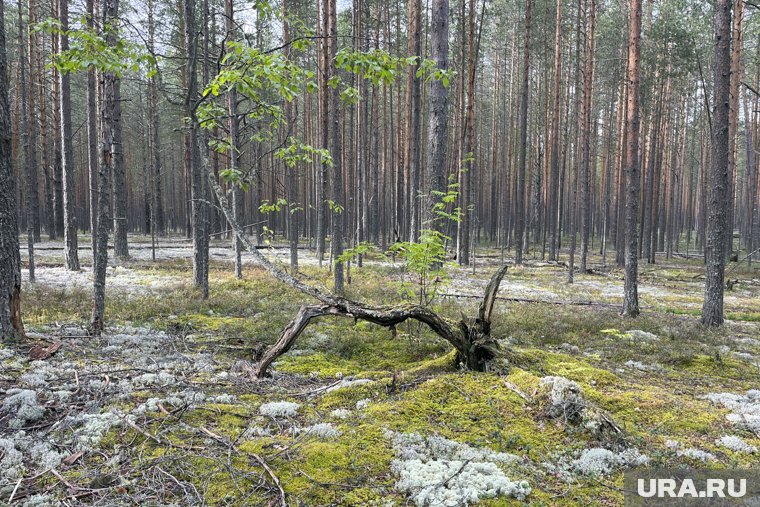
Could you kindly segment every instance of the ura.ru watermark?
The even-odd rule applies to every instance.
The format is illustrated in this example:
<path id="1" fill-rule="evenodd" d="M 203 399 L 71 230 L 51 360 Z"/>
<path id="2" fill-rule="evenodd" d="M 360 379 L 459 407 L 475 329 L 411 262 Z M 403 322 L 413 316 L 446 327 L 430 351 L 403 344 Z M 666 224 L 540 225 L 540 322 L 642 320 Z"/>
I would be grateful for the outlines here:
<path id="1" fill-rule="evenodd" d="M 760 470 L 717 470 L 671 469 L 649 470 L 640 469 L 627 472 L 624 479 L 625 507 L 652 506 L 697 506 L 746 505 L 760 506 Z"/>

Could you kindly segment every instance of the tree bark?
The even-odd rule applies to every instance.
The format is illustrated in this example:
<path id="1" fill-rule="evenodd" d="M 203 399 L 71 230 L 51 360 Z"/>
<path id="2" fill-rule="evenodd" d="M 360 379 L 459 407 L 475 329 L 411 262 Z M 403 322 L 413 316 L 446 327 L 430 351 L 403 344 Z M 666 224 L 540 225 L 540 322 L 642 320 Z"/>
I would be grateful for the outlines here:
<path id="1" fill-rule="evenodd" d="M 531 10 L 531 0 L 526 0 L 525 13 L 525 35 L 522 72 L 523 72 L 520 111 L 519 153 L 518 158 L 516 195 L 515 204 L 516 208 L 515 237 L 515 264 L 520 265 L 523 261 L 523 251 L 526 219 L 525 200 L 526 161 L 527 155 L 528 110 L 529 96 L 530 70 Z"/>
<path id="2" fill-rule="evenodd" d="M 127 199 L 126 172 L 124 162 L 122 126 L 121 89 L 121 79 L 117 76 L 114 82 L 113 91 L 114 95 L 113 126 L 113 221 L 114 237 L 114 253 L 116 258 L 125 259 L 129 257 L 127 233 L 128 228 L 127 209 Z"/>
<path id="3" fill-rule="evenodd" d="M 583 114 L 582 150 L 581 181 L 581 200 L 580 211 L 581 233 L 581 250 L 580 269 L 581 273 L 585 273 L 587 269 L 587 263 L 591 225 L 591 186 L 592 178 L 595 182 L 595 160 L 592 165 L 591 155 L 592 121 L 592 102 L 594 67 L 596 4 L 596 0 L 589 0 L 590 4 L 586 48 L 586 58 L 584 75 Z M 592 128 L 596 129 L 596 124 L 594 120 Z"/>
<path id="4" fill-rule="evenodd" d="M 640 188 L 639 144 L 639 130 L 640 122 L 639 111 L 640 55 L 641 23 L 641 0 L 629 0 L 629 26 L 627 76 L 628 85 L 627 94 L 626 129 L 627 133 L 625 154 L 626 168 L 626 185 L 625 222 L 626 240 L 625 265 L 624 298 L 622 312 L 625 316 L 634 317 L 639 314 L 638 288 L 637 284 L 638 268 L 638 227 Z"/>
<path id="5" fill-rule="evenodd" d="M 427 167 L 430 177 L 430 192 L 428 196 L 427 207 L 424 211 L 425 219 L 420 228 L 428 228 L 443 233 L 444 228 L 440 221 L 435 219 L 433 212 L 434 203 L 440 199 L 435 196 L 434 192 L 446 192 L 446 161 L 448 138 L 448 90 L 440 79 L 431 79 L 429 90 L 429 123 L 428 138 Z M 449 0 L 432 0 L 431 23 L 431 58 L 434 62 L 437 69 L 448 72 L 449 32 Z"/>
<path id="6" fill-rule="evenodd" d="M 0 341 L 16 340 L 25 336 L 20 308 L 21 286 L 21 263 L 19 250 L 16 178 L 14 172 L 11 145 L 11 128 L 10 107 L 8 95 L 9 86 L 7 66 L 4 3 L 0 1 Z"/>
<path id="7" fill-rule="evenodd" d="M 87 73 L 87 125 L 88 159 L 89 191 L 90 219 L 90 230 L 92 238 L 92 252 L 94 260 L 97 253 L 97 234 L 98 206 L 99 164 L 98 143 L 97 100 L 98 96 L 96 78 L 96 72 L 95 68 L 88 68 Z M 87 30 L 94 30 L 94 0 L 86 0 L 87 18 Z"/>
<path id="8" fill-rule="evenodd" d="M 726 236 L 729 232 L 727 203 L 728 199 L 727 195 L 729 183 L 729 124 L 731 69 L 731 4 L 729 0 L 716 0 L 714 25 L 716 37 L 714 77 L 714 108 L 712 118 L 713 141 L 712 146 L 712 165 L 710 173 L 708 190 L 709 196 L 708 205 L 705 290 L 701 321 L 704 326 L 719 326 L 723 324 L 723 306 Z"/>
<path id="9" fill-rule="evenodd" d="M 342 294 L 344 290 L 344 265 L 339 259 L 343 252 L 344 219 L 347 208 L 343 188 L 342 161 L 342 148 L 340 114 L 340 91 L 335 87 L 329 89 L 329 111 L 325 112 L 329 116 L 330 152 L 333 161 L 332 172 L 332 199 L 335 204 L 343 207 L 343 211 L 332 210 L 331 251 L 334 264 L 333 270 L 334 290 L 337 294 Z M 337 9 L 336 0 L 326 0 L 328 4 L 327 32 L 329 36 L 327 40 L 328 48 L 327 56 L 329 69 L 328 78 L 338 75 L 335 60 L 337 53 Z"/>
<path id="10" fill-rule="evenodd" d="M 549 184 L 549 197 L 547 205 L 547 212 L 548 224 L 551 231 L 551 240 L 549 260 L 554 261 L 558 260 L 558 205 L 560 162 L 559 157 L 559 146 L 561 142 L 559 129 L 560 119 L 560 89 L 561 77 L 562 21 L 561 15 L 562 7 L 562 0 L 557 0 L 555 18 L 555 44 L 552 119 L 551 150 L 551 176 Z"/>
<path id="11" fill-rule="evenodd" d="M 227 102 L 229 118 L 229 130 L 230 138 L 229 157 L 230 169 L 235 172 L 240 170 L 240 163 L 239 159 L 240 151 L 239 132 L 238 101 L 236 88 L 232 87 L 227 96 Z M 237 40 L 237 29 L 235 25 L 233 0 L 225 0 L 225 18 L 226 40 L 233 42 Z M 232 183 L 232 210 L 236 220 L 240 220 L 242 213 L 242 202 L 243 198 L 242 191 L 239 186 Z M 242 278 L 241 242 L 234 233 L 232 237 L 234 254 L 234 269 L 236 278 Z M 289 41 L 286 34 L 284 42 L 286 45 Z M 286 2 L 284 8 L 287 14 Z M 287 111 L 288 105 L 285 105 Z"/>
<path id="12" fill-rule="evenodd" d="M 108 243 L 110 223 L 111 193 L 111 176 L 113 171 L 114 159 L 113 147 L 116 100 L 116 94 L 115 90 L 117 78 L 114 72 L 104 71 L 100 73 L 100 85 L 102 92 L 102 101 L 100 109 L 100 152 L 98 172 L 98 190 L 96 243 L 93 272 L 94 276 L 93 291 L 93 308 L 91 326 L 91 332 L 94 336 L 98 336 L 102 333 L 104 326 L 106 275 L 108 260 Z M 118 0 L 102 0 L 101 7 L 102 27 L 110 27 L 116 22 L 118 14 Z M 112 46 L 116 44 L 116 31 L 112 29 L 104 32 L 106 44 Z"/>
<path id="13" fill-rule="evenodd" d="M 188 165 L 191 181 L 191 208 L 193 251 L 193 270 L 194 286 L 201 290 L 204 299 L 208 297 L 209 241 L 207 231 L 206 186 L 202 172 L 201 164 L 200 127 L 196 112 L 198 92 L 197 62 L 198 58 L 197 37 L 194 0 L 183 0 L 183 16 L 185 28 L 184 36 L 187 60 L 186 67 L 187 88 L 184 103 L 184 113 L 188 121 L 187 148 Z"/>
<path id="14" fill-rule="evenodd" d="M 29 46 L 30 41 L 26 36 L 26 25 L 23 15 L 23 3 L 19 0 L 18 5 L 19 51 L 19 74 L 20 78 L 18 94 L 20 98 L 21 136 L 23 148 L 25 183 L 25 199 L 24 206 L 26 214 L 26 224 L 29 280 L 34 283 L 35 277 L 35 259 L 34 252 L 35 230 L 35 207 L 34 196 L 36 192 L 37 184 L 36 149 L 34 140 L 35 120 L 31 117 L 29 99 L 34 96 L 30 92 L 27 79 L 27 65 L 31 60 L 30 56 L 31 50 Z"/>
<path id="15" fill-rule="evenodd" d="M 78 230 L 75 209 L 75 173 L 72 125 L 70 74 L 64 71 L 59 71 L 60 107 L 61 128 L 60 133 L 62 174 L 63 178 L 63 212 L 64 234 L 64 253 L 66 269 L 73 271 L 77 271 L 81 268 L 78 256 Z M 69 50 L 68 29 L 68 0 L 59 0 L 58 7 L 62 32 L 60 36 L 60 50 L 65 51 Z"/>

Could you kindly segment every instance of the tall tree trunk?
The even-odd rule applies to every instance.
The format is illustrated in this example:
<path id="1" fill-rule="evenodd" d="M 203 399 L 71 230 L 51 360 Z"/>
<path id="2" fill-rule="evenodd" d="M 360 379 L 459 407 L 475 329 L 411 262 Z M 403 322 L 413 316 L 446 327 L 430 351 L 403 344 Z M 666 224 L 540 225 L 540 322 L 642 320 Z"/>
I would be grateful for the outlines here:
<path id="1" fill-rule="evenodd" d="M 321 70 L 318 74 L 320 82 L 319 107 L 320 130 L 321 136 L 321 146 L 329 150 L 329 120 L 328 116 L 329 88 L 327 81 L 329 53 L 329 45 L 327 29 L 328 24 L 327 19 L 329 15 L 329 0 L 322 0 L 321 24 L 320 17 L 319 0 L 317 4 L 317 24 L 320 28 L 321 40 L 318 44 L 318 50 Z M 316 225 L 316 238 L 317 256 L 321 268 L 323 262 L 326 244 L 325 240 L 327 228 L 327 175 L 329 167 L 327 161 L 323 160 L 319 166 L 317 173 L 316 206 L 317 210 Z"/>
<path id="2" fill-rule="evenodd" d="M 116 102 L 116 85 L 117 77 L 114 72 L 102 71 L 100 75 L 100 85 L 102 92 L 102 100 L 100 108 L 100 155 L 98 171 L 98 191 L 96 244 L 94 261 L 93 306 L 91 329 L 93 335 L 98 336 L 102 333 L 104 326 L 106 271 L 108 262 L 108 243 L 110 224 L 111 192 L 111 176 L 114 164 L 114 129 Z M 115 29 L 104 29 L 112 26 L 116 22 L 118 14 L 118 0 L 102 0 L 101 7 L 102 25 L 107 45 L 114 46 L 117 42 Z"/>
<path id="3" fill-rule="evenodd" d="M 239 133 L 238 100 L 236 90 L 233 86 L 227 96 L 229 120 L 230 148 L 228 152 L 230 168 L 234 173 L 240 170 L 240 150 Z M 233 0 L 225 0 L 225 19 L 226 41 L 237 41 L 237 29 L 235 25 Z M 243 197 L 241 188 L 232 182 L 232 211 L 236 220 L 240 221 L 242 217 L 242 205 Z M 237 236 L 233 234 L 232 236 L 234 255 L 234 267 L 236 279 L 242 278 L 241 242 Z M 289 40 L 286 34 L 283 43 L 288 44 Z M 283 6 L 287 14 L 287 2 Z M 288 105 L 286 104 L 286 112 Z"/>
<path id="4" fill-rule="evenodd" d="M 64 253 L 66 269 L 76 271 L 80 269 L 78 254 L 77 222 L 75 208 L 75 178 L 76 168 L 74 164 L 74 151 L 73 146 L 70 74 L 64 71 L 58 72 L 60 95 L 60 126 L 61 160 L 63 180 L 63 211 L 64 233 Z M 68 29 L 68 0 L 58 0 L 58 7 L 62 32 L 60 36 L 60 50 L 65 51 L 69 50 Z"/>
<path id="5" fill-rule="evenodd" d="M 152 75 L 148 82 L 148 91 L 152 161 L 151 185 L 152 199 L 151 205 L 153 218 L 152 228 L 157 236 L 165 236 L 166 229 L 162 190 L 162 169 L 160 123 L 159 107 L 158 84 L 157 75 Z M 149 33 L 148 44 L 150 53 L 155 52 L 155 23 L 154 18 L 155 0 L 148 0 L 148 27 Z"/>
<path id="6" fill-rule="evenodd" d="M 38 140 L 39 128 L 37 118 L 38 112 L 36 102 L 36 85 L 35 81 L 37 77 L 35 72 L 36 64 L 36 33 L 29 29 L 26 42 L 29 74 L 28 83 L 22 86 L 22 91 L 27 95 L 28 107 L 28 125 L 29 145 L 30 149 L 27 162 L 28 176 L 27 200 L 28 214 L 32 222 L 31 227 L 34 242 L 39 242 L 41 237 L 40 204 L 38 179 L 39 171 Z M 29 26 L 33 27 L 36 22 L 36 5 L 34 0 L 28 0 L 28 18 Z"/>
<path id="7" fill-rule="evenodd" d="M 448 91 L 441 80 L 433 78 L 430 82 L 429 95 L 429 120 L 427 162 L 427 168 L 430 178 L 430 188 L 427 205 L 424 215 L 426 219 L 422 226 L 443 233 L 444 225 L 434 218 L 433 205 L 439 198 L 435 196 L 434 192 L 446 192 L 446 161 L 448 138 Z M 449 0 L 432 0 L 431 23 L 431 58 L 434 62 L 437 69 L 448 71 L 449 31 Z"/>
<path id="8" fill-rule="evenodd" d="M 551 240 L 549 260 L 554 261 L 558 260 L 558 202 L 560 163 L 559 152 L 559 146 L 561 142 L 559 126 L 560 122 L 560 105 L 561 99 L 560 90 L 562 59 L 562 20 L 561 16 L 562 6 L 562 0 L 557 0 L 555 16 L 555 41 L 553 95 L 551 144 L 551 176 L 549 184 L 549 197 L 547 205 L 547 215 L 549 228 L 551 232 Z"/>
<path id="9" fill-rule="evenodd" d="M 325 113 L 329 115 L 330 153 L 333 159 L 332 174 L 332 199 L 334 203 L 343 207 L 343 211 L 332 210 L 332 218 L 331 253 L 334 263 L 334 291 L 338 294 L 342 294 L 344 290 L 344 269 L 343 264 L 339 259 L 343 252 L 344 220 L 344 214 L 347 208 L 343 191 L 341 125 L 340 120 L 340 91 L 336 88 L 330 88 L 328 111 Z M 327 54 L 329 77 L 337 76 L 337 69 L 335 60 L 337 53 L 337 11 L 336 0 L 324 0 L 328 2 L 327 17 L 328 50 Z"/>
<path id="10" fill-rule="evenodd" d="M 726 198 L 726 210 L 727 214 L 726 225 L 728 229 L 726 237 L 726 258 L 730 258 L 733 253 L 733 243 L 735 190 L 737 177 L 737 138 L 739 119 L 739 95 L 742 77 L 742 51 L 743 39 L 742 35 L 744 0 L 733 0 L 734 10 L 731 31 L 731 47 L 729 113 L 728 141 L 729 145 L 728 172 L 729 179 Z"/>
<path id="11" fill-rule="evenodd" d="M 406 172 L 409 176 L 407 183 L 408 187 L 408 194 L 405 199 L 409 207 L 409 242 L 417 241 L 420 227 L 419 220 L 419 201 L 421 162 L 420 144 L 421 126 L 421 78 L 416 76 L 417 66 L 410 66 L 408 71 L 407 84 L 406 132 L 405 145 L 405 158 Z M 409 55 L 421 58 L 421 11 L 420 0 L 408 0 L 408 28 L 407 32 L 408 50 Z M 397 198 L 402 199 L 401 194 Z"/>
<path id="12" fill-rule="evenodd" d="M 515 204 L 516 208 L 515 237 L 515 264 L 520 265 L 523 261 L 523 251 L 526 219 L 525 192 L 526 166 L 528 121 L 530 70 L 531 8 L 531 0 L 526 0 L 525 11 L 525 37 L 522 70 L 523 74 L 520 108 L 519 154 L 517 172 L 517 183 Z"/>
<path id="13" fill-rule="evenodd" d="M 52 71 L 52 84 L 53 138 L 53 193 L 56 234 L 57 237 L 64 237 L 64 209 L 62 155 L 61 151 L 62 141 L 61 136 L 57 134 L 61 131 L 60 90 L 60 80 L 59 71 L 54 67 Z M 51 47 L 52 53 L 57 54 L 60 50 L 60 37 L 54 34 L 51 38 Z M 60 11 L 58 5 L 58 0 L 51 0 L 51 7 L 54 11 L 56 16 L 60 19 Z"/>
<path id="14" fill-rule="evenodd" d="M 207 233 L 207 221 L 206 190 L 207 184 L 201 168 L 201 133 L 196 111 L 198 96 L 198 78 L 197 73 L 198 51 L 197 36 L 194 0 L 183 0 L 183 16 L 185 28 L 186 70 L 187 87 L 184 103 L 184 113 L 188 121 L 188 150 L 186 154 L 191 181 L 191 208 L 193 251 L 193 270 L 194 286 L 201 290 L 204 299 L 208 297 L 209 239 Z"/>
<path id="15" fill-rule="evenodd" d="M 34 125 L 35 121 L 30 114 L 29 98 L 32 96 L 27 78 L 27 63 L 31 60 L 30 56 L 31 50 L 29 46 L 30 41 L 26 36 L 26 25 L 23 14 L 23 5 L 21 0 L 18 3 L 19 55 L 19 73 L 20 79 L 18 93 L 20 97 L 21 134 L 23 149 L 24 169 L 25 179 L 24 206 L 26 214 L 26 225 L 28 258 L 29 280 L 33 282 L 35 278 L 35 265 L 34 246 L 35 230 L 34 195 L 37 185 L 36 150 L 33 140 Z"/>
<path id="16" fill-rule="evenodd" d="M 714 22 L 716 42 L 715 51 L 714 84 L 714 108 L 712 118 L 713 141 L 712 146 L 712 165 L 709 177 L 705 291 L 701 323 L 707 326 L 720 326 L 723 322 L 723 306 L 726 236 L 729 232 L 727 203 L 729 182 L 729 123 L 731 72 L 731 0 L 717 0 L 715 7 L 715 17 Z"/>
<path id="17" fill-rule="evenodd" d="M 596 121 L 592 121 L 592 103 L 594 65 L 595 39 L 596 0 L 589 0 L 589 18 L 586 39 L 586 58 L 584 75 L 583 112 L 582 152 L 581 197 L 580 215 L 581 229 L 581 252 L 580 269 L 581 273 L 585 273 L 587 269 L 587 261 L 589 246 L 589 239 L 591 227 L 591 182 L 595 180 L 595 172 L 596 163 L 591 158 L 591 153 L 592 124 L 596 131 Z"/>
<path id="18" fill-rule="evenodd" d="M 9 86 L 7 64 L 4 7 L 4 2 L 0 2 L 0 341 L 15 340 L 24 336 L 24 330 L 20 308 L 21 286 L 21 263 L 19 251 L 16 178 L 13 167 L 11 144 L 11 129 L 10 107 L 8 95 Z"/>
<path id="19" fill-rule="evenodd" d="M 95 68 L 88 68 L 87 73 L 87 124 L 88 158 L 90 220 L 90 231 L 92 238 L 92 252 L 94 260 L 97 252 L 97 235 L 98 205 L 99 199 L 98 195 L 99 173 L 97 102 L 98 93 L 96 79 L 96 72 Z M 94 0 L 86 0 L 87 18 L 87 30 L 94 30 Z"/>
<path id="20" fill-rule="evenodd" d="M 129 257 L 127 234 L 128 227 L 127 210 L 127 198 L 126 171 L 124 161 L 122 132 L 121 83 L 120 78 L 117 77 L 114 83 L 113 151 L 113 218 L 114 240 L 114 253 L 116 258 L 125 259 Z"/>
<path id="21" fill-rule="evenodd" d="M 286 186 L 287 214 L 286 218 L 287 234 L 290 250 L 290 267 L 293 274 L 298 273 L 299 211 L 297 186 L 298 182 L 297 177 L 298 166 L 291 167 L 286 164 L 285 168 L 286 174 Z M 291 48 L 290 19 L 291 12 L 288 0 L 283 0 L 283 41 L 286 57 L 290 60 L 292 53 Z M 297 129 L 294 113 L 295 103 L 287 102 L 284 106 L 286 128 L 291 132 Z M 242 245 L 234 234 L 233 236 L 236 240 L 235 249 L 237 258 L 239 258 Z M 235 135 L 237 135 L 237 127 L 235 127 Z M 230 4 L 232 0 L 227 0 Z"/>
<path id="22" fill-rule="evenodd" d="M 639 128 L 640 124 L 639 107 L 641 17 L 642 14 L 641 0 L 629 0 L 629 25 L 628 48 L 627 79 L 628 83 L 626 120 L 627 126 L 627 133 L 625 153 L 626 169 L 626 186 L 625 221 L 626 240 L 625 265 L 624 298 L 622 312 L 625 316 L 636 317 L 639 313 L 638 288 L 637 284 L 638 268 L 638 227 L 640 188 L 639 144 Z"/>

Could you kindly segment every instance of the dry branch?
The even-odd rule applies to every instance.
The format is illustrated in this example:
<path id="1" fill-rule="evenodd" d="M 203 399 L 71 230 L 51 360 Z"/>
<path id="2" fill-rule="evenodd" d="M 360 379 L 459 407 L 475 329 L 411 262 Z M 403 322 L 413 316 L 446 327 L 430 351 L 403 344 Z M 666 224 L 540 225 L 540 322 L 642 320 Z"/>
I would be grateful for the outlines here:
<path id="1" fill-rule="evenodd" d="M 252 253 L 262 267 L 266 269 L 277 279 L 323 303 L 303 306 L 294 319 L 283 331 L 278 341 L 264 353 L 254 370 L 258 377 L 265 376 L 270 364 L 277 358 L 288 351 L 312 319 L 324 316 L 341 316 L 369 322 L 391 328 L 409 319 L 421 322 L 456 348 L 458 353 L 457 360 L 467 368 L 478 371 L 486 371 L 499 350 L 498 344 L 490 335 L 490 319 L 499 286 L 507 270 L 506 264 L 499 268 L 489 282 L 477 318 L 454 322 L 421 305 L 407 304 L 385 307 L 375 307 L 341 297 L 302 282 L 268 260 L 251 242 L 237 223 L 224 193 L 213 174 L 209 171 L 209 181 L 228 223 L 248 251 Z M 204 157 L 204 163 L 208 168 L 208 162 Z"/>

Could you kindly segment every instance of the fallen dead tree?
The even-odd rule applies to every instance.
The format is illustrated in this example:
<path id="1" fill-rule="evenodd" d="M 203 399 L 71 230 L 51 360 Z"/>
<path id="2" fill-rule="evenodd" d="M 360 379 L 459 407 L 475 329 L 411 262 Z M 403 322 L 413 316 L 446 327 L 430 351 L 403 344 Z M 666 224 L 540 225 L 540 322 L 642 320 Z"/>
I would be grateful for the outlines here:
<path id="1" fill-rule="evenodd" d="M 226 196 L 211 173 L 208 180 L 218 199 L 221 208 L 232 229 L 248 251 L 252 253 L 262 267 L 266 269 L 277 279 L 322 303 L 303 306 L 292 321 L 286 326 L 277 342 L 262 354 L 254 368 L 254 374 L 258 377 L 265 376 L 271 363 L 289 350 L 303 331 L 313 319 L 328 316 L 348 317 L 357 320 L 362 320 L 393 329 L 398 325 L 408 320 L 416 320 L 426 325 L 435 333 L 452 344 L 457 351 L 457 361 L 467 368 L 476 371 L 487 371 L 499 351 L 498 342 L 490 336 L 492 310 L 500 284 L 507 270 L 506 265 L 500 267 L 492 277 L 487 287 L 476 317 L 452 321 L 421 305 L 411 304 L 377 307 L 338 296 L 303 282 L 272 263 L 254 246 L 238 225 L 232 213 Z"/>

